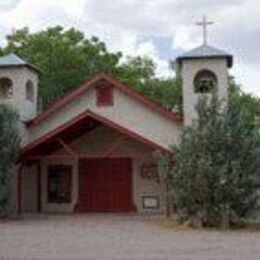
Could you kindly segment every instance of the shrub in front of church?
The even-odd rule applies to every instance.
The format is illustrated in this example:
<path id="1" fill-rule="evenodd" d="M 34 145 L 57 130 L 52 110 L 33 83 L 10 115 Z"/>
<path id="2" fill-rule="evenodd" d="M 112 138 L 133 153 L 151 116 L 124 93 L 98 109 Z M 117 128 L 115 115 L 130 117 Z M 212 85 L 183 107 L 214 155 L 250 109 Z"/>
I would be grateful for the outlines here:
<path id="1" fill-rule="evenodd" d="M 191 127 L 187 127 L 182 134 L 180 142 L 178 146 L 173 147 L 175 163 L 173 167 L 161 167 L 161 175 L 164 174 L 168 182 L 169 192 L 171 198 L 177 207 L 178 213 L 184 220 L 188 220 L 192 223 L 199 223 L 205 226 L 220 226 L 227 227 L 231 224 L 237 223 L 247 216 L 257 203 L 257 194 L 260 184 L 260 132 L 253 120 L 254 116 L 240 105 L 238 99 L 231 99 L 228 105 L 224 107 L 215 97 L 208 101 L 205 99 L 200 100 L 197 107 L 199 118 Z M 164 166 L 168 164 L 164 162 Z"/>
<path id="2" fill-rule="evenodd" d="M 19 147 L 20 140 L 19 133 L 18 120 L 18 116 L 16 112 L 6 105 L 0 104 L 0 217 L 6 217 L 9 212 L 10 197 L 11 187 L 11 181 L 14 173 Z"/>

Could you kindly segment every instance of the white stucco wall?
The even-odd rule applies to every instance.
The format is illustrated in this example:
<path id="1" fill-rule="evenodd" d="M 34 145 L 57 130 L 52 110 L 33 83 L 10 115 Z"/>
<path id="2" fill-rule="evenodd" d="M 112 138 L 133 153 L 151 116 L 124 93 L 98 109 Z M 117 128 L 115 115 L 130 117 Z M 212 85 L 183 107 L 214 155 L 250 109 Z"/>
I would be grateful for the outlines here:
<path id="1" fill-rule="evenodd" d="M 177 125 L 173 122 L 144 105 L 128 96 L 119 89 L 115 88 L 114 93 L 114 105 L 110 107 L 102 107 L 96 106 L 95 89 L 93 88 L 80 96 L 80 97 L 66 105 L 53 114 L 46 118 L 44 122 L 29 129 L 28 139 L 25 144 L 27 144 L 33 141 L 61 125 L 69 121 L 81 113 L 89 109 L 95 113 L 112 121 L 144 137 L 153 142 L 162 146 L 167 149 L 171 144 L 176 143 L 182 127 Z"/>
<path id="2" fill-rule="evenodd" d="M 197 73 L 202 70 L 209 70 L 213 72 L 216 76 L 218 81 L 218 95 L 221 100 L 227 98 L 228 80 L 228 72 L 227 61 L 224 57 L 223 59 L 199 59 L 183 60 L 182 65 L 181 74 L 182 72 L 183 86 L 183 95 L 184 117 L 184 125 L 190 125 L 193 120 L 197 118 L 197 114 L 195 109 L 198 99 L 201 94 L 196 94 L 194 91 L 194 79 Z"/>
<path id="3" fill-rule="evenodd" d="M 15 109 L 20 116 L 21 141 L 22 145 L 26 142 L 28 136 L 28 132 L 25 128 L 24 122 L 35 117 L 37 113 L 38 83 L 38 74 L 35 72 L 25 67 L 11 67 L 9 68 L 0 68 L 0 78 L 5 77 L 11 79 L 13 84 L 12 89 L 12 93 L 13 93 L 10 97 L 6 98 L 0 97 L 0 103 L 9 105 Z M 31 80 L 33 84 L 35 89 L 34 94 L 34 103 L 26 99 L 26 84 L 28 80 Z"/>
<path id="4" fill-rule="evenodd" d="M 29 166 L 23 166 L 21 181 L 21 211 L 24 212 L 37 212 L 38 210 L 38 167 L 37 163 L 35 163 Z"/>
<path id="5" fill-rule="evenodd" d="M 142 178 L 140 172 L 142 165 L 148 161 L 150 163 L 151 159 L 146 158 L 141 159 L 135 158 L 133 160 L 133 200 L 136 207 L 138 213 L 161 213 L 165 212 L 166 206 L 166 197 L 165 190 L 163 184 L 154 180 L 150 180 Z M 145 209 L 143 206 L 143 197 L 150 197 L 150 196 L 154 197 L 158 197 L 159 201 L 159 208 L 157 209 Z"/>
<path id="6" fill-rule="evenodd" d="M 26 67 L 11 67 L 9 68 L 0 68 L 0 78 L 6 77 L 12 80 L 13 86 L 13 95 L 8 98 L 0 98 L 0 103 L 7 103 L 12 105 L 18 112 L 21 117 L 22 122 L 32 118 L 36 116 L 37 110 L 37 96 L 38 88 L 37 90 L 38 82 L 38 74 L 31 70 Z M 26 100 L 26 84 L 28 80 L 32 81 L 35 89 L 34 94 L 34 102 Z"/>

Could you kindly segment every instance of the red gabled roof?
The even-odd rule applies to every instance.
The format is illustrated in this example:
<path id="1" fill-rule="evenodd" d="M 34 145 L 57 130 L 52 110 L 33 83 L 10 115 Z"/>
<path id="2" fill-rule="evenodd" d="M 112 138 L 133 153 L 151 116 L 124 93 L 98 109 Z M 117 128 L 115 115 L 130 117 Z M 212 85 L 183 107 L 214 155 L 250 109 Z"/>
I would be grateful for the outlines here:
<path id="1" fill-rule="evenodd" d="M 118 132 L 131 138 L 132 139 L 144 144 L 145 145 L 154 149 L 159 150 L 165 152 L 169 152 L 169 150 L 162 146 L 128 129 L 114 122 L 95 113 L 89 110 L 87 110 L 80 114 L 71 120 L 61 125 L 53 130 L 38 138 L 23 148 L 21 149 L 20 153 L 21 157 L 25 157 L 32 152 L 34 153 L 37 148 L 44 144 L 56 139 L 66 131 L 70 131 L 80 124 L 84 120 L 87 118 L 91 118 L 104 125 Z"/>
<path id="2" fill-rule="evenodd" d="M 78 97 L 87 90 L 94 86 L 97 82 L 101 80 L 105 80 L 125 93 L 134 99 L 137 100 L 148 107 L 152 110 L 158 113 L 172 121 L 178 124 L 182 124 L 182 120 L 174 113 L 167 110 L 161 107 L 146 97 L 141 95 L 135 90 L 111 76 L 104 73 L 100 73 L 91 79 L 82 84 L 81 86 L 69 93 L 59 100 L 55 102 L 51 105 L 45 110 L 33 119 L 27 122 L 28 127 L 36 125 L 43 121 L 46 118 L 61 108 L 66 104 L 74 99 Z"/>

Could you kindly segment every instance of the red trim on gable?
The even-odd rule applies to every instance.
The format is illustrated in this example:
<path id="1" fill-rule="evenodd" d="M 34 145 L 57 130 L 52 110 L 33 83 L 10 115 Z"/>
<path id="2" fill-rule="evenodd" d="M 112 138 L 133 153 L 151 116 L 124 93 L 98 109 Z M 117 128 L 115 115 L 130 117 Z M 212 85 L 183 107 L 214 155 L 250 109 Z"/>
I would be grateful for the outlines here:
<path id="1" fill-rule="evenodd" d="M 124 84 L 119 81 L 111 76 L 104 73 L 100 73 L 91 79 L 87 81 L 80 86 L 76 89 L 66 95 L 62 98 L 51 105 L 39 115 L 33 119 L 27 122 L 27 128 L 38 124 L 69 102 L 81 95 L 84 92 L 90 88 L 96 83 L 100 80 L 105 80 L 117 87 L 125 93 L 134 99 L 142 103 L 148 107 L 152 110 L 158 113 L 176 123 L 180 125 L 182 124 L 182 120 L 174 113 L 167 110 L 161 107 L 146 97 L 141 95 L 135 90 Z"/>
<path id="2" fill-rule="evenodd" d="M 97 114 L 89 110 L 87 110 L 74 118 L 68 122 L 65 123 L 61 125 L 55 129 L 42 136 L 23 148 L 22 148 L 21 153 L 20 153 L 22 157 L 24 155 L 32 149 L 41 144 L 56 136 L 63 131 L 72 126 L 81 120 L 87 117 L 90 117 L 109 127 L 114 130 L 118 131 L 120 133 L 125 135 L 146 145 L 154 149 L 157 149 L 164 152 L 169 152 L 169 150 L 159 145 L 154 142 L 149 140 L 142 136 L 132 131 L 131 131 L 124 127 L 117 124 L 112 121 Z"/>

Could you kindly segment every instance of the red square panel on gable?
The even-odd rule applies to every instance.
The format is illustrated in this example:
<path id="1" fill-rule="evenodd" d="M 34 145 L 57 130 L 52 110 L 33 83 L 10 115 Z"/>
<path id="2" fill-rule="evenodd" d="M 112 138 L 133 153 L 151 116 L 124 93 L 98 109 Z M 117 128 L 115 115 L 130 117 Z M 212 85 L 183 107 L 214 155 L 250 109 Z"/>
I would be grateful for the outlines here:
<path id="1" fill-rule="evenodd" d="M 96 102 L 97 106 L 113 106 L 113 98 L 114 100 L 113 93 L 114 95 L 112 86 L 100 86 L 96 87 Z"/>

